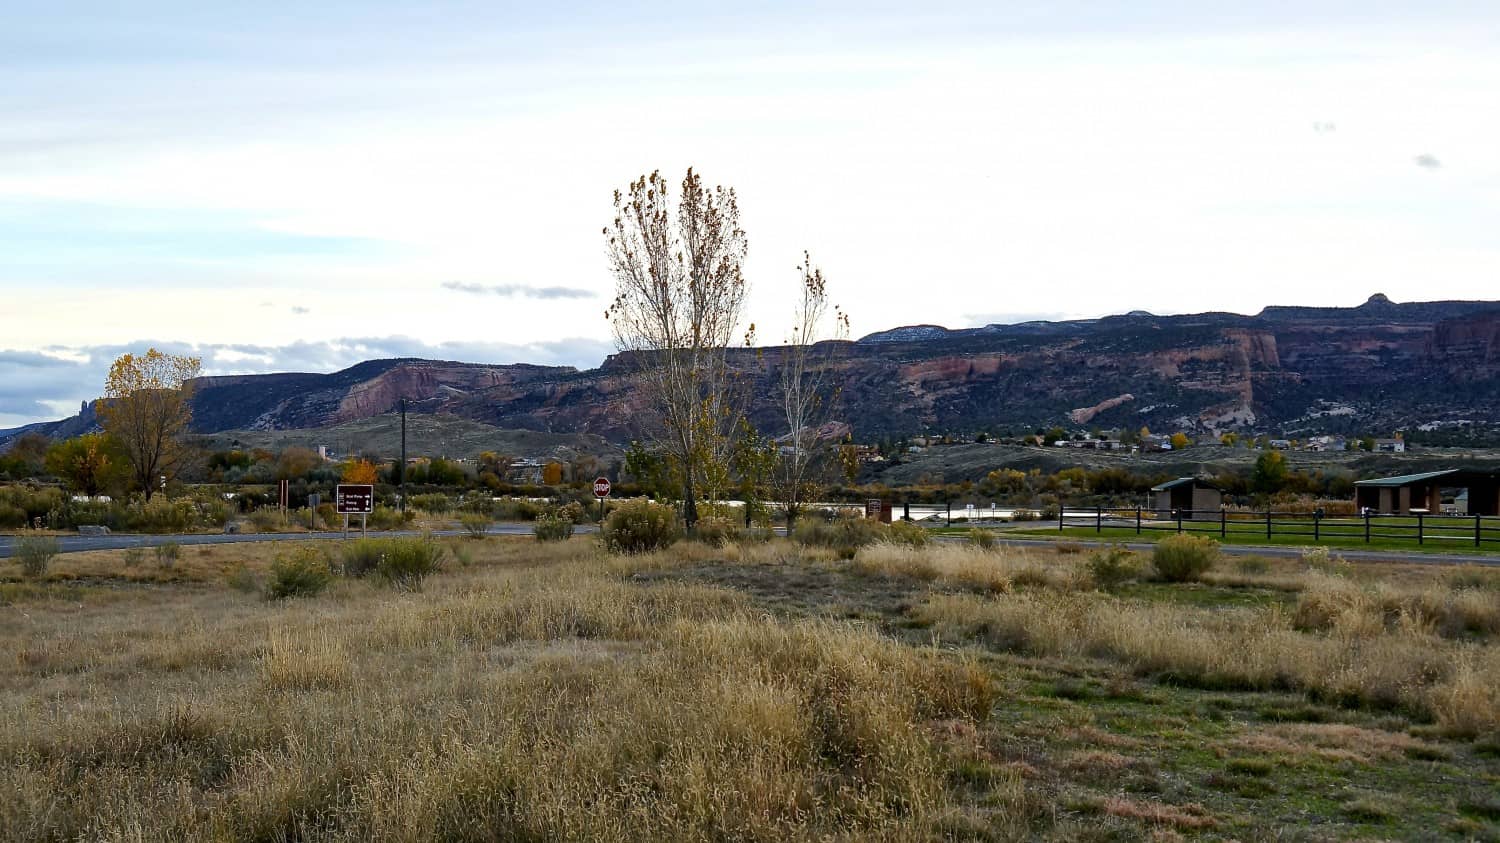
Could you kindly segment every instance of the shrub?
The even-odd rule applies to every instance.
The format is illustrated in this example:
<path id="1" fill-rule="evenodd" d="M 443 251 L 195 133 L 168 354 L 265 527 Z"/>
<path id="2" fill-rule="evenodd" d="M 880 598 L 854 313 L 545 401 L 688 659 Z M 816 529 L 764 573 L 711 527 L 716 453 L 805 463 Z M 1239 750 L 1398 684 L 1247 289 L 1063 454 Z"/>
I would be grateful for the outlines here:
<path id="1" fill-rule="evenodd" d="M 374 538 L 360 538 L 343 545 L 340 551 L 340 569 L 345 576 L 359 578 L 371 573 L 378 567 L 385 550 L 386 539 Z"/>
<path id="2" fill-rule="evenodd" d="M 1167 537 L 1158 542 L 1153 551 L 1152 564 L 1160 578 L 1169 582 L 1184 582 L 1195 581 L 1213 567 L 1219 555 L 1219 546 L 1217 542 L 1204 537 L 1179 534 Z"/>
<path id="3" fill-rule="evenodd" d="M 826 547 L 835 551 L 840 558 L 852 559 L 860 548 L 887 537 L 880 524 L 860 516 L 840 516 L 830 521 L 807 517 L 796 525 L 792 537 L 798 544 Z M 906 525 L 921 530 L 915 525 Z"/>
<path id="4" fill-rule="evenodd" d="M 1320 546 L 1302 549 L 1301 558 L 1311 571 L 1333 576 L 1345 576 L 1352 573 L 1352 565 L 1340 556 L 1333 555 L 1327 547 Z"/>
<path id="5" fill-rule="evenodd" d="M 227 573 L 226 582 L 232 589 L 245 593 L 253 593 L 260 590 L 260 585 L 258 579 L 250 569 L 243 564 L 238 564 Z"/>
<path id="6" fill-rule="evenodd" d="M 318 549 L 311 547 L 300 547 L 288 553 L 278 555 L 272 563 L 265 593 L 268 599 L 280 599 L 292 597 L 311 597 L 320 593 L 331 583 L 332 575 L 326 558 Z"/>
<path id="7" fill-rule="evenodd" d="M 287 526 L 287 520 L 279 508 L 268 508 L 256 509 L 248 515 L 248 519 L 257 532 L 277 532 L 285 530 Z"/>
<path id="8" fill-rule="evenodd" d="M 444 548 L 427 536 L 419 538 L 389 538 L 384 540 L 383 552 L 375 570 L 376 574 L 388 584 L 401 589 L 419 590 L 426 577 L 440 570 Z"/>
<path id="9" fill-rule="evenodd" d="M 402 512 L 394 508 L 381 505 L 377 505 L 367 517 L 366 522 L 368 527 L 377 530 L 388 530 L 397 529 L 409 523 L 415 519 L 415 513 L 411 510 Z"/>
<path id="10" fill-rule="evenodd" d="M 989 530 L 976 527 L 972 528 L 968 531 L 968 538 L 971 544 L 985 550 L 990 550 L 995 548 L 997 544 L 997 540 L 993 532 Z"/>
<path id="11" fill-rule="evenodd" d="M 325 529 L 334 529 L 342 525 L 342 519 L 334 505 L 329 503 L 321 503 L 316 509 L 317 519 Z"/>
<path id="12" fill-rule="evenodd" d="M 1097 586 L 1106 590 L 1114 588 L 1138 576 L 1140 572 L 1140 566 L 1137 555 L 1121 545 L 1116 544 L 1096 551 L 1090 555 L 1087 565 L 1089 572 Z"/>
<path id="13" fill-rule="evenodd" d="M 887 525 L 880 525 L 880 530 L 886 541 L 897 544 L 920 548 L 929 544 L 931 536 L 927 529 L 913 522 L 898 521 Z"/>
<path id="14" fill-rule="evenodd" d="M 601 537 L 605 547 L 612 552 L 630 554 L 648 552 L 666 548 L 678 541 L 683 536 L 675 510 L 671 507 L 643 500 L 625 502 L 609 513 L 601 527 Z"/>
<path id="15" fill-rule="evenodd" d="M 1027 509 L 1017 509 L 1013 512 L 1010 520 L 1013 522 L 1025 522 L 1038 520 L 1038 514 L 1036 511 Z"/>
<path id="16" fill-rule="evenodd" d="M 570 519 L 561 515 L 545 515 L 536 519 L 534 523 L 534 534 L 539 541 L 563 541 L 571 537 L 574 529 L 574 522 Z"/>
<path id="17" fill-rule="evenodd" d="M 464 512 L 459 517 L 459 523 L 471 538 L 483 538 L 487 534 L 491 524 L 491 520 L 488 514 L 476 512 Z"/>
<path id="18" fill-rule="evenodd" d="M 717 548 L 738 540 L 742 530 L 737 522 L 729 518 L 715 515 L 701 518 L 694 527 L 693 538 L 710 546 Z"/>
<path id="19" fill-rule="evenodd" d="M 571 501 L 557 508 L 552 512 L 555 516 L 568 519 L 573 524 L 581 524 L 587 522 L 589 519 L 587 511 L 582 504 L 577 501 Z"/>
<path id="20" fill-rule="evenodd" d="M 518 520 L 527 521 L 534 520 L 543 513 L 543 508 L 536 503 L 522 498 L 507 497 L 495 504 L 494 509 L 495 517 L 499 520 Z"/>
<path id="21" fill-rule="evenodd" d="M 123 557 L 123 563 L 125 567 L 130 568 L 143 564 L 146 559 L 146 552 L 144 548 L 138 547 L 133 547 L 125 550 Z"/>
<path id="22" fill-rule="evenodd" d="M 55 538 L 48 536 L 26 536 L 17 540 L 15 546 L 15 554 L 19 561 L 24 575 L 31 577 L 39 577 L 45 574 L 47 568 L 51 561 L 60 551 L 59 543 Z"/>
<path id="23" fill-rule="evenodd" d="M 446 495 L 439 493 L 414 495 L 410 500 L 410 506 L 435 515 L 443 515 L 453 510 L 453 501 Z"/>
<path id="24" fill-rule="evenodd" d="M 26 526 L 28 521 L 26 511 L 19 507 L 7 502 L 0 502 L 0 529 L 20 528 Z"/>
<path id="25" fill-rule="evenodd" d="M 164 569 L 169 569 L 177 562 L 180 557 L 181 550 L 180 545 L 175 542 L 167 542 L 154 547 L 154 553 L 158 566 Z"/>

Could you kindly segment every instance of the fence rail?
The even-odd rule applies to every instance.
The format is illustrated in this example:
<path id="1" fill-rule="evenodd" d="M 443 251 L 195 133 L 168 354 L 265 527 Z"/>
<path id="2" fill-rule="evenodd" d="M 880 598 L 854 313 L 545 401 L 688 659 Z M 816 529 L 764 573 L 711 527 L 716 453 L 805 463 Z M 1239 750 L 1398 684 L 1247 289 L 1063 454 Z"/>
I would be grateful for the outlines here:
<path id="1" fill-rule="evenodd" d="M 1157 531 L 1214 535 L 1223 538 L 1254 535 L 1270 540 L 1279 536 L 1309 538 L 1313 540 L 1340 539 L 1369 543 L 1373 540 L 1411 541 L 1421 546 L 1431 542 L 1454 546 L 1461 543 L 1478 548 L 1500 544 L 1500 517 L 1472 515 L 1441 515 L 1418 513 L 1407 515 L 1374 514 L 1328 516 L 1320 513 L 1264 511 L 1119 509 L 1096 507 L 1092 512 L 1074 507 L 1062 507 L 1057 516 L 1057 530 L 1091 526 L 1101 534 L 1106 529 L 1133 529 L 1136 534 Z"/>

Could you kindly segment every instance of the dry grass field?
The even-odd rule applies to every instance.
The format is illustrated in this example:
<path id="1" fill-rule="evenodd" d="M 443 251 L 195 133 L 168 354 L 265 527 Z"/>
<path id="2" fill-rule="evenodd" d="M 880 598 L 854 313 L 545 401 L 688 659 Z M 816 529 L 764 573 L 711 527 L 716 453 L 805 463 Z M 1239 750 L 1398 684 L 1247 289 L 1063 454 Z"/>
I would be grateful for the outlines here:
<path id="1" fill-rule="evenodd" d="M 1143 578 L 1101 591 L 1083 554 L 1018 555 L 959 545 L 865 547 L 850 561 L 781 541 L 716 549 L 690 543 L 644 557 L 608 557 L 588 537 L 553 543 L 494 538 L 450 541 L 445 570 L 412 591 L 341 578 L 319 596 L 268 602 L 259 592 L 274 555 L 296 552 L 291 543 L 187 548 L 169 566 L 114 551 L 57 557 L 42 580 L 22 580 L 16 564 L 0 564 L 0 837 L 17 840 L 809 840 L 1500 839 L 1500 573 L 1454 568 L 1223 561 L 1200 582 L 1171 584 Z"/>

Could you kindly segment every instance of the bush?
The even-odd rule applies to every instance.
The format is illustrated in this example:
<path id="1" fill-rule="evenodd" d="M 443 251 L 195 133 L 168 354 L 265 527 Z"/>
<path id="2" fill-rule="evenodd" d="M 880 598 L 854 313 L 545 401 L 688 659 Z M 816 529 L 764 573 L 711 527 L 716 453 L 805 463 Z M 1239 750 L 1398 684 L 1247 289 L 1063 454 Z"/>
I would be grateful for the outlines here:
<path id="1" fill-rule="evenodd" d="M 573 524 L 581 524 L 587 522 L 589 518 L 587 511 L 582 504 L 576 501 L 571 501 L 554 510 L 553 514 L 559 517 L 566 518 Z"/>
<path id="2" fill-rule="evenodd" d="M 840 558 L 852 559 L 860 548 L 888 537 L 880 524 L 860 516 L 841 516 L 830 521 L 811 517 L 799 521 L 792 533 L 793 540 L 802 545 L 827 547 L 835 551 Z M 906 525 L 916 529 L 923 529 L 914 525 Z"/>
<path id="3" fill-rule="evenodd" d="M 534 521 L 534 534 L 539 541 L 564 541 L 572 536 L 574 528 L 574 522 L 565 516 L 553 514 L 539 517 Z"/>
<path id="4" fill-rule="evenodd" d="M 1185 582 L 1196 581 L 1216 564 L 1219 554 L 1219 546 L 1217 542 L 1204 537 L 1179 534 L 1162 539 L 1153 549 L 1152 564 L 1160 578 L 1169 582 Z"/>
<path id="5" fill-rule="evenodd" d="M 1302 549 L 1301 556 L 1302 561 L 1313 571 L 1332 576 L 1346 576 L 1352 573 L 1352 565 L 1340 556 L 1332 554 L 1328 547 L 1321 546 Z"/>
<path id="6" fill-rule="evenodd" d="M 366 522 L 369 528 L 379 530 L 388 530 L 397 529 L 415 520 L 415 514 L 412 510 L 408 510 L 404 513 L 394 508 L 381 505 L 377 505 L 367 517 Z"/>
<path id="7" fill-rule="evenodd" d="M 261 508 L 249 513 L 248 519 L 257 532 L 277 532 L 284 531 L 287 526 L 287 520 L 279 508 Z"/>
<path id="8" fill-rule="evenodd" d="M 158 566 L 164 569 L 169 569 L 177 562 L 180 557 L 181 549 L 180 545 L 175 542 L 167 542 L 154 547 L 154 553 Z"/>
<path id="9" fill-rule="evenodd" d="M 27 515 L 25 510 L 8 502 L 0 502 L 0 529 L 6 529 L 19 528 L 27 526 Z"/>
<path id="10" fill-rule="evenodd" d="M 1038 512 L 1027 509 L 1017 509 L 1013 512 L 1010 520 L 1013 522 L 1025 522 L 1038 520 Z"/>
<path id="11" fill-rule="evenodd" d="M 485 537 L 489 530 L 491 524 L 491 520 L 488 514 L 476 512 L 464 512 L 459 517 L 460 524 L 471 538 L 479 539 Z"/>
<path id="12" fill-rule="evenodd" d="M 368 575 L 376 570 L 385 551 L 386 539 L 374 538 L 360 538 L 343 545 L 340 551 L 340 569 L 344 576 L 358 578 Z"/>
<path id="13" fill-rule="evenodd" d="M 1119 586 L 1139 576 L 1141 566 L 1135 553 L 1120 545 L 1116 544 L 1096 551 L 1090 555 L 1087 565 L 1089 573 L 1098 587 L 1108 590 Z"/>
<path id="14" fill-rule="evenodd" d="M 60 551 L 59 543 L 55 538 L 48 536 L 26 536 L 17 540 L 15 546 L 15 554 L 20 563 L 24 575 L 30 577 L 39 577 L 45 574 L 47 568 L 51 561 Z"/>
<path id="15" fill-rule="evenodd" d="M 332 530 L 341 527 L 342 523 L 342 517 L 337 511 L 334 505 L 329 503 L 321 503 L 316 509 L 316 515 L 323 528 Z"/>
<path id="16" fill-rule="evenodd" d="M 993 532 L 989 530 L 975 527 L 969 530 L 968 535 L 969 541 L 974 545 L 985 550 L 990 550 L 995 548 L 997 544 L 997 540 Z"/>
<path id="17" fill-rule="evenodd" d="M 886 542 L 914 547 L 924 547 L 930 543 L 931 535 L 927 529 L 913 522 L 897 521 L 879 528 Z"/>
<path id="18" fill-rule="evenodd" d="M 644 500 L 623 502 L 607 516 L 601 527 L 601 537 L 605 547 L 612 552 L 630 554 L 648 552 L 666 548 L 677 542 L 683 535 L 678 521 L 676 511 L 671 507 Z"/>
<path id="19" fill-rule="evenodd" d="M 494 511 L 497 520 L 516 520 L 529 521 L 534 520 L 543 513 L 543 507 L 534 502 L 521 498 L 506 497 L 494 505 Z"/>
<path id="20" fill-rule="evenodd" d="M 444 515 L 453 510 L 453 501 L 447 496 L 440 493 L 414 495 L 410 500 L 410 506 L 435 515 Z"/>
<path id="21" fill-rule="evenodd" d="M 237 564 L 226 574 L 226 582 L 232 589 L 245 593 L 254 593 L 260 590 L 260 585 L 258 579 L 250 569 L 243 564 Z"/>
<path id="22" fill-rule="evenodd" d="M 320 593 L 331 583 L 332 575 L 326 557 L 315 547 L 302 547 L 285 554 L 278 555 L 271 565 L 265 592 L 267 599 L 280 599 L 292 597 L 311 597 Z"/>
<path id="23" fill-rule="evenodd" d="M 732 519 L 721 516 L 709 516 L 700 519 L 694 527 L 693 538 L 710 546 L 717 548 L 738 540 L 742 530 L 738 523 Z"/>
<path id="24" fill-rule="evenodd" d="M 123 563 L 125 567 L 132 568 L 144 563 L 146 559 L 146 552 L 144 548 L 138 547 L 133 547 L 125 550 L 123 557 Z"/>
<path id="25" fill-rule="evenodd" d="M 376 574 L 387 583 L 400 589 L 419 590 L 426 577 L 440 570 L 444 548 L 427 536 L 419 538 L 389 538 L 384 540 L 383 552 L 375 569 Z"/>

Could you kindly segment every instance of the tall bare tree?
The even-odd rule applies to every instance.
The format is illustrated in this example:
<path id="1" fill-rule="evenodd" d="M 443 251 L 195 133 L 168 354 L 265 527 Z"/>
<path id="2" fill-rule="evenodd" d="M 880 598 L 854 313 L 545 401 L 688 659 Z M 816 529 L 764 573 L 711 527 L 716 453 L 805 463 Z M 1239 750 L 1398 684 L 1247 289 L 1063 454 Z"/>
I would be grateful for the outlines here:
<path id="1" fill-rule="evenodd" d="M 191 381 L 198 376 L 201 360 L 196 357 L 171 355 L 152 348 L 142 355 L 126 354 L 114 361 L 107 377 L 104 400 L 99 403 L 98 412 L 102 426 L 119 441 L 131 463 L 131 478 L 149 500 L 154 493 L 158 477 L 173 474 L 183 451 L 180 439 L 191 418 Z"/>
<path id="2" fill-rule="evenodd" d="M 849 317 L 836 305 L 830 306 L 826 279 L 805 251 L 803 264 L 798 267 L 802 277 L 801 294 L 794 316 L 792 330 L 782 349 L 779 361 L 778 394 L 787 432 L 781 439 L 780 457 L 776 466 L 774 487 L 790 527 L 820 489 L 824 466 L 832 443 L 823 441 L 829 432 L 823 429 L 833 418 L 837 394 L 834 364 L 835 346 L 819 342 L 848 339 Z"/>
<path id="3" fill-rule="evenodd" d="M 615 191 L 613 224 L 604 229 L 611 272 L 616 280 L 617 294 L 607 313 L 618 349 L 631 354 L 640 367 L 640 382 L 660 415 L 660 427 L 650 434 L 658 446 L 681 467 L 684 520 L 690 529 L 698 521 L 696 491 L 704 485 L 706 465 L 727 460 L 738 419 L 734 381 L 727 358 L 728 350 L 739 334 L 746 289 L 741 267 L 748 247 L 733 188 L 705 186 L 700 175 L 689 168 L 675 200 L 659 171 L 633 181 L 626 192 Z"/>

